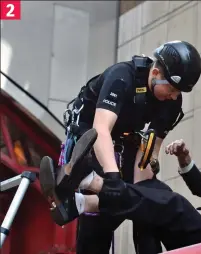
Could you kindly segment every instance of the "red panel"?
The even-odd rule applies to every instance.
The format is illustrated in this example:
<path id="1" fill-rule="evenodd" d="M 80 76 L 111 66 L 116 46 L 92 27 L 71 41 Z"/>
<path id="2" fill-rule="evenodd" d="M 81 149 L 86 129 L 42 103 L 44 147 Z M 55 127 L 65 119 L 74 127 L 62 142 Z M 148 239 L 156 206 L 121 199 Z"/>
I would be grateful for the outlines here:
<path id="1" fill-rule="evenodd" d="M 66 226 L 62 227 L 56 226 L 55 231 L 55 250 L 56 248 L 59 253 L 72 253 L 76 252 L 76 245 L 75 247 L 76 239 L 76 234 L 77 220 L 74 220 L 74 221 L 70 223 Z"/>
<path id="2" fill-rule="evenodd" d="M 75 253 L 76 233 L 76 220 L 63 228 L 56 225 L 50 217 L 49 206 L 48 204 L 40 192 L 40 186 L 38 180 L 35 183 L 31 184 L 24 198 L 11 228 L 11 232 L 6 240 L 1 253 L 4 254 L 14 254 L 18 253 L 23 254 L 28 254 L 67 253 L 71 254 Z M 45 153 L 52 157 L 56 161 L 59 157 L 58 141 L 57 144 L 57 148 L 50 144 L 55 142 L 49 139 L 44 139 L 44 137 L 38 133 L 44 133 L 35 128 L 34 129 L 24 121 L 23 117 L 16 114 L 15 110 L 11 110 L 5 105 L 1 107 L 1 112 L 10 118 L 13 123 L 34 143 L 38 145 Z M 6 118 L 2 117 L 1 126 L 4 141 L 10 156 L 7 155 L 1 151 L 0 155 L 1 157 L 1 161 L 6 167 L 11 169 L 16 174 L 20 174 L 24 171 L 38 172 L 38 168 L 19 165 L 14 152 L 13 145 L 7 125 Z M 12 200 L 13 193 L 9 191 L 7 195 Z M 0 205 L 3 204 L 0 198 Z M 5 196 L 6 192 L 0 196 Z M 1 214 L 0 212 L 1 219 L 3 219 Z"/>
<path id="3" fill-rule="evenodd" d="M 4 141 L 8 149 L 10 156 L 11 157 L 13 161 L 17 162 L 16 159 L 13 148 L 13 146 L 9 132 L 7 128 L 6 119 L 3 114 L 1 117 L 1 128 L 4 139 Z"/>
<path id="4" fill-rule="evenodd" d="M 166 254 L 164 253 L 168 254 L 201 254 L 201 244 L 196 244 L 198 245 L 194 245 L 183 248 L 178 249 L 166 252 L 163 253 Z"/>
<path id="5" fill-rule="evenodd" d="M 17 162 L 5 154 L 1 151 L 1 163 L 2 163 L 8 167 L 9 168 L 13 170 L 14 170 L 15 173 L 20 174 L 22 173 L 21 168 L 22 167 L 18 164 L 17 163 Z"/>
<path id="6" fill-rule="evenodd" d="M 26 196 L 23 201 L 22 205 L 19 210 L 12 228 L 13 229 L 11 243 L 11 254 L 17 253 L 24 254 L 30 254 L 43 253 L 49 249 L 53 245 L 54 237 L 54 223 L 50 217 L 50 215 L 47 202 L 45 202 L 44 198 L 36 191 L 32 188 L 30 188 Z"/>
<path id="7" fill-rule="evenodd" d="M 2 112 L 6 113 L 4 114 L 8 116 L 20 129 L 26 133 L 28 137 L 29 137 L 37 144 L 46 151 L 46 153 L 50 155 L 54 160 L 58 160 L 59 156 L 59 154 L 57 153 L 55 153 L 55 151 L 54 147 L 50 146 L 47 139 L 47 143 L 44 139 L 43 141 L 43 137 L 38 136 L 36 130 L 30 129 L 23 120 L 24 119 L 17 118 L 19 117 L 12 112 L 8 110 L 10 109 L 3 107 L 2 108 Z"/>
<path id="8" fill-rule="evenodd" d="M 3 153 L 1 151 L 0 153 L 1 159 L 1 163 L 2 163 L 8 167 L 9 168 L 13 170 L 17 175 L 20 174 L 25 171 L 37 172 L 40 170 L 37 168 L 29 167 L 25 167 L 18 164 L 9 157 Z M 41 192 L 39 184 L 39 181 L 38 180 L 32 184 L 39 192 Z"/>

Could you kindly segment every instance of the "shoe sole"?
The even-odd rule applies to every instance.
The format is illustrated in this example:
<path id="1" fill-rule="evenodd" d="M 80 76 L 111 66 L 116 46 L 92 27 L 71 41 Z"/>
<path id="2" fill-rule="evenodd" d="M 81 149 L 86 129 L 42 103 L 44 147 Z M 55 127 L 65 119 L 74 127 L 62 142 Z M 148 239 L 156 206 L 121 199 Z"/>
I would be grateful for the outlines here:
<path id="1" fill-rule="evenodd" d="M 89 131 L 85 132 L 83 136 L 79 139 L 75 146 L 73 150 L 71 159 L 67 167 L 69 167 L 69 171 L 71 172 L 66 182 L 66 188 L 68 189 L 69 193 L 74 192 L 74 190 L 78 188 L 80 183 L 86 175 L 86 170 L 82 163 L 84 158 L 89 152 L 94 144 L 97 138 L 97 133 L 95 129 L 90 129 Z"/>
<path id="2" fill-rule="evenodd" d="M 46 156 L 41 160 L 39 178 L 42 192 L 50 204 L 54 208 L 51 212 L 54 221 L 59 225 L 64 225 L 68 217 L 64 207 L 61 201 L 58 197 L 55 190 L 56 186 L 55 177 L 54 167 L 53 162 L 51 158 Z M 67 185 L 69 192 L 74 191 L 78 186 L 81 180 L 81 176 L 76 176 L 80 171 L 80 166 L 83 159 L 88 153 L 97 139 L 97 133 L 95 129 L 91 129 L 86 132 L 83 135 L 78 141 L 75 146 L 72 153 L 71 159 L 68 165 L 70 167 L 71 173 L 69 177 L 68 176 L 69 181 L 68 181 Z"/>
<path id="3" fill-rule="evenodd" d="M 42 158 L 40 165 L 39 180 L 41 188 L 41 190 L 43 194 L 48 201 L 51 207 L 54 201 L 55 205 L 60 205 L 61 202 L 60 201 L 55 191 L 55 186 L 56 188 L 55 181 L 55 173 L 54 169 L 53 160 L 48 156 L 46 156 Z"/>
<path id="4" fill-rule="evenodd" d="M 39 182 L 40 180 L 41 189 L 43 194 L 47 200 L 51 207 L 51 216 L 55 223 L 61 226 L 65 224 L 68 219 L 68 217 L 64 207 L 62 203 L 59 199 L 55 191 L 55 175 L 53 161 L 50 157 L 46 156 L 42 158 L 40 165 Z"/>

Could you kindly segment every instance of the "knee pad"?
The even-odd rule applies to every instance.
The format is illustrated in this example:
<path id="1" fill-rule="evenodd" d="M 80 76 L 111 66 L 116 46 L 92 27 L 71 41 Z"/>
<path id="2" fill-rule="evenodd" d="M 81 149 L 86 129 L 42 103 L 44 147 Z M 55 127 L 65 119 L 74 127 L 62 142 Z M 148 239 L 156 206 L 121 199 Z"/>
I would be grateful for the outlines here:
<path id="1" fill-rule="evenodd" d="M 127 201 L 127 186 L 125 182 L 123 180 L 119 179 L 104 179 L 104 181 L 102 189 L 100 193 L 99 194 L 99 207 L 101 212 L 110 211 L 112 212 L 126 207 L 128 202 Z"/>

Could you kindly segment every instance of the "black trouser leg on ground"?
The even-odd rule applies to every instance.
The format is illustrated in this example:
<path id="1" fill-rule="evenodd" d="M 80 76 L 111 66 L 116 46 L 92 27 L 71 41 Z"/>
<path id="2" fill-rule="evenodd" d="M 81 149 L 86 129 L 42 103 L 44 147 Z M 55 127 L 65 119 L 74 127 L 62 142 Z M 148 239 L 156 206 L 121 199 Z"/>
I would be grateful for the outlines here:
<path id="1" fill-rule="evenodd" d="M 114 216 L 124 216 L 124 219 L 131 219 L 135 224 L 144 227 L 146 230 L 146 227 L 156 229 L 158 231 L 160 238 L 168 250 L 183 247 L 201 242 L 201 216 L 191 204 L 184 197 L 165 188 L 166 185 L 157 180 L 147 180 L 134 185 L 130 184 L 126 184 L 121 180 L 111 180 L 105 179 L 102 190 L 99 194 L 99 206 L 102 213 L 108 213 Z"/>
<path id="2" fill-rule="evenodd" d="M 133 240 L 135 248 L 137 254 L 148 254 L 146 253 L 152 254 L 156 254 L 162 252 L 162 249 L 160 241 L 158 239 L 155 231 L 151 229 L 139 227 L 134 223 L 133 224 Z M 124 148 L 124 162 L 122 172 L 123 170 L 123 179 L 124 181 L 132 184 L 133 183 L 134 175 L 133 168 L 135 161 L 136 154 L 138 150 L 137 146 L 131 143 L 126 143 L 125 147 Z M 140 143 L 140 139 L 138 144 L 139 145 Z"/>
<path id="3" fill-rule="evenodd" d="M 83 215 L 79 217 L 79 223 L 77 235 L 77 254 L 109 254 L 109 250 L 110 250 L 113 232 L 123 221 L 122 219 L 118 218 L 114 218 L 107 215 L 89 216 L 91 215 Z M 91 164 L 88 166 L 92 165 L 94 170 L 100 175 L 104 177 L 104 173 L 101 167 L 96 158 L 94 151 L 92 149 L 92 153 Z M 84 193 L 88 193 L 85 190 Z"/>
<path id="4" fill-rule="evenodd" d="M 94 216 L 82 215 L 79 219 L 79 225 L 77 243 L 77 254 L 109 254 L 109 252 L 111 245 L 113 231 L 121 224 L 122 220 L 118 220 L 114 218 L 107 216 Z"/>
<path id="5" fill-rule="evenodd" d="M 162 248 L 161 244 L 160 239 L 156 234 L 154 230 L 146 228 L 144 229 L 140 229 L 140 226 L 137 231 L 136 228 L 136 227 L 134 223 L 133 224 L 133 240 L 136 251 L 137 254 L 157 254 L 162 252 Z"/>
<path id="6" fill-rule="evenodd" d="M 78 220 L 77 245 L 77 254 L 109 254 L 109 250 L 110 250 L 113 233 L 114 230 L 120 225 L 123 220 L 117 218 L 113 218 L 107 215 L 99 215 L 95 216 L 89 215 L 81 215 Z M 91 165 L 93 165 L 93 169 L 100 175 L 104 176 L 102 168 L 98 162 L 95 156 L 94 151 L 92 151 L 92 156 Z M 92 194 L 89 192 L 83 191 L 84 194 Z"/>

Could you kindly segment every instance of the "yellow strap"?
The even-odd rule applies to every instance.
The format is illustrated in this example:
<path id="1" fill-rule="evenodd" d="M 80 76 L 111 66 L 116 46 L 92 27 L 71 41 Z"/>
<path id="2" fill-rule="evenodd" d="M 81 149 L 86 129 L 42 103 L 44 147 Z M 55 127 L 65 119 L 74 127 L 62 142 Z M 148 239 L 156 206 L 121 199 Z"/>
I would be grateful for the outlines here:
<path id="1" fill-rule="evenodd" d="M 140 168 L 141 172 L 143 169 L 145 168 L 143 168 L 145 163 L 146 163 L 150 150 L 154 137 L 154 133 L 151 133 L 149 137 L 145 152 L 144 157 L 143 155 L 143 160 L 141 165 L 142 165 Z"/>

